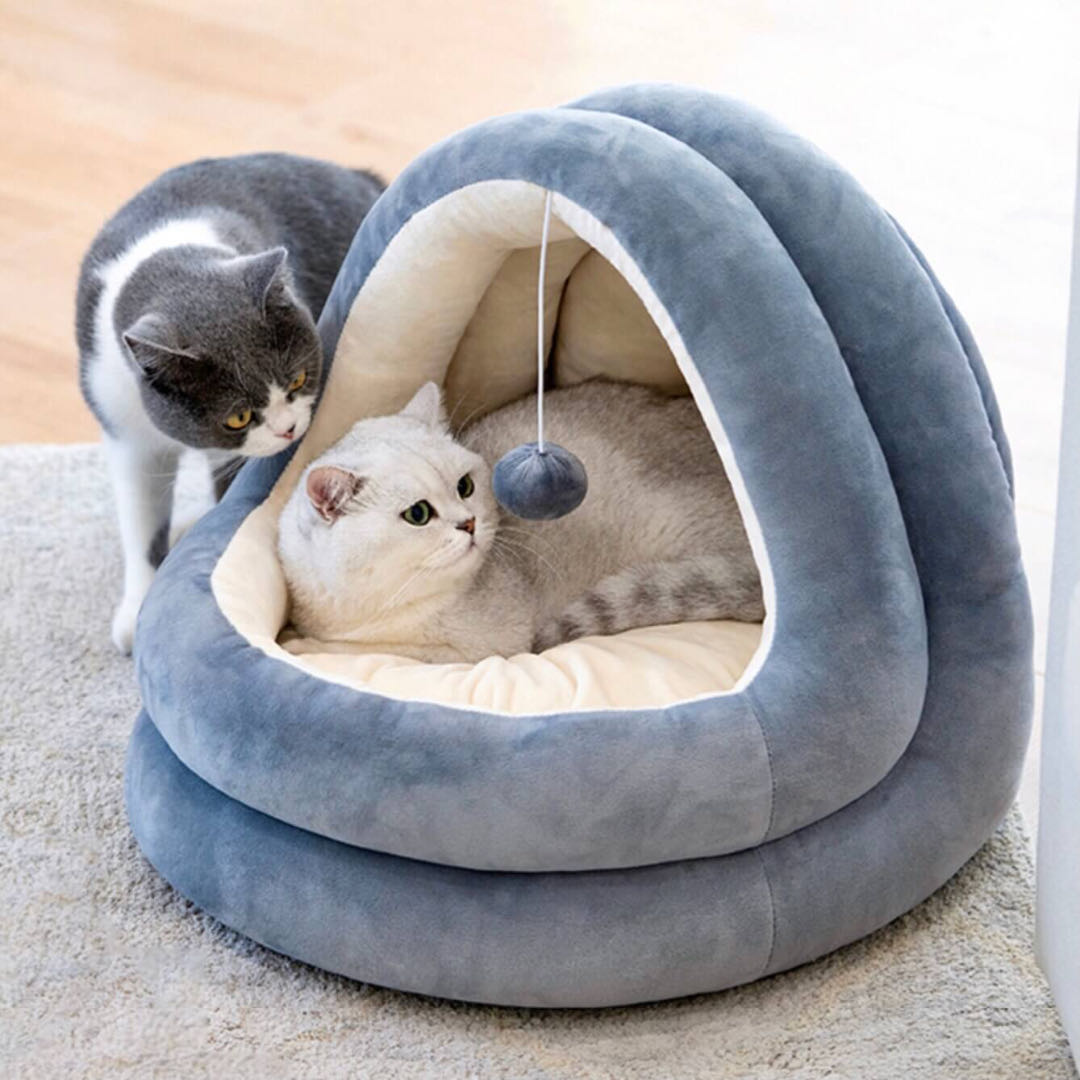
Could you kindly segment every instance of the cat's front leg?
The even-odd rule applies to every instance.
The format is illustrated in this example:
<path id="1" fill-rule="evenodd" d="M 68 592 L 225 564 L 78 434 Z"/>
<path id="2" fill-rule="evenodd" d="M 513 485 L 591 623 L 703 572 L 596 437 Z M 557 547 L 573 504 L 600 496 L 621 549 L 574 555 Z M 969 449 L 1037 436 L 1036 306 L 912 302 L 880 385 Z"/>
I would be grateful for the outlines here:
<path id="1" fill-rule="evenodd" d="M 173 509 L 169 530 L 169 550 L 176 546 L 192 527 L 222 498 L 246 459 L 233 455 L 224 455 L 215 451 L 190 451 L 204 459 L 203 463 L 207 469 L 212 490 L 212 502 L 203 497 L 182 499 L 179 507 L 174 496 Z"/>
<path id="2" fill-rule="evenodd" d="M 124 592 L 112 621 L 112 639 L 117 648 L 125 654 L 131 651 L 137 615 L 157 567 L 167 554 L 172 497 L 179 456 L 170 449 L 150 448 L 107 435 L 104 440 L 107 460 L 115 498 L 124 560 Z"/>
<path id="3" fill-rule="evenodd" d="M 231 455 L 222 457 L 215 456 L 209 458 L 214 493 L 216 501 L 221 501 L 245 461 L 243 457 Z"/>

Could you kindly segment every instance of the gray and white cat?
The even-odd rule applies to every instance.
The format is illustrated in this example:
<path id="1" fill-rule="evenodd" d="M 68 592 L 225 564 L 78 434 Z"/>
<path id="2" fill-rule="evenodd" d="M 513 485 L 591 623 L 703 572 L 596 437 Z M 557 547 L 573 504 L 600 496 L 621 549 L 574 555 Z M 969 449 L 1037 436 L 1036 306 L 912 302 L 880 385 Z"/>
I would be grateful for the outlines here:
<path id="1" fill-rule="evenodd" d="M 76 320 L 81 389 L 101 426 L 118 511 L 125 566 L 124 592 L 112 624 L 113 641 L 125 653 L 130 650 L 137 613 L 158 564 L 167 552 L 174 480 L 181 452 L 192 448 L 203 453 L 212 467 L 219 498 L 242 457 L 275 454 L 303 435 L 308 426 L 321 372 L 321 353 L 314 325 L 357 227 L 384 187 L 373 174 L 279 153 L 200 160 L 168 171 L 126 203 L 98 234 L 84 259 L 78 287 Z"/>
<path id="2" fill-rule="evenodd" d="M 309 466 L 280 516 L 278 550 L 290 591 L 292 623 L 301 634 L 327 641 L 346 641 L 431 662 L 467 661 L 546 648 L 578 637 L 670 622 L 725 618 L 756 622 L 764 617 L 760 580 L 734 497 L 709 435 L 691 398 L 670 398 L 638 385 L 593 381 L 545 394 L 546 437 L 575 450 L 589 470 L 589 493 L 577 511 L 555 521 L 521 521 L 501 511 L 491 492 L 490 465 L 509 449 L 535 436 L 535 395 L 505 406 L 469 426 L 457 441 L 448 430 L 437 385 L 426 383 L 400 414 L 359 421 L 343 439 Z"/>

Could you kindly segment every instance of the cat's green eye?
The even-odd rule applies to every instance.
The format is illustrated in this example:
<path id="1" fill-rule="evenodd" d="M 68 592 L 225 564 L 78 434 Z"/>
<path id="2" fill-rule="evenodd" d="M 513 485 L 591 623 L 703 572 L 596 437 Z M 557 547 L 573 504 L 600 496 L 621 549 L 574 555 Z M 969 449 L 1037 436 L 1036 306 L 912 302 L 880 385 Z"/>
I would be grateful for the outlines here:
<path id="1" fill-rule="evenodd" d="M 457 492 L 461 498 L 468 498 L 475 492 L 475 484 L 470 474 L 466 474 L 459 479 L 457 486 Z"/>
<path id="2" fill-rule="evenodd" d="M 411 525 L 418 526 L 426 525 L 435 515 L 434 509 L 427 500 L 420 500 L 409 507 L 401 515 L 404 520 Z"/>

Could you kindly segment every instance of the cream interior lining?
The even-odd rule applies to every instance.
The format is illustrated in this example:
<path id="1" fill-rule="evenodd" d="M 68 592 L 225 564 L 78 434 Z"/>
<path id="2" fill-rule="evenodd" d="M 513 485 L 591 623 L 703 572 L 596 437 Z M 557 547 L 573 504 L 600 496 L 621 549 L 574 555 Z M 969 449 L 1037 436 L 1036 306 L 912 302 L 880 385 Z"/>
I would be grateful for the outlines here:
<path id="1" fill-rule="evenodd" d="M 309 433 L 265 502 L 246 518 L 218 562 L 210 582 L 219 607 L 241 635 L 266 654 L 331 681 L 393 697 L 503 713 L 548 713 L 582 709 L 651 708 L 731 690 L 745 683 L 760 666 L 770 638 L 770 626 L 719 621 L 646 628 L 567 643 L 538 656 L 490 657 L 476 664 L 428 664 L 401 657 L 351 652 L 343 646 L 279 637 L 287 615 L 286 586 L 275 552 L 277 515 L 305 466 L 363 417 L 396 411 L 429 378 L 443 384 L 450 413 L 459 421 L 535 390 L 535 303 L 537 250 L 544 190 L 522 181 L 489 181 L 461 189 L 418 212 L 394 237 L 356 298 L 342 332 L 326 391 Z M 610 232 L 574 204 L 555 198 L 545 296 L 551 370 L 558 386 L 601 375 L 643 382 L 669 393 L 686 393 L 688 381 L 727 466 L 763 576 L 767 609 L 772 610 L 771 577 L 762 539 L 718 419 L 669 318 Z"/>

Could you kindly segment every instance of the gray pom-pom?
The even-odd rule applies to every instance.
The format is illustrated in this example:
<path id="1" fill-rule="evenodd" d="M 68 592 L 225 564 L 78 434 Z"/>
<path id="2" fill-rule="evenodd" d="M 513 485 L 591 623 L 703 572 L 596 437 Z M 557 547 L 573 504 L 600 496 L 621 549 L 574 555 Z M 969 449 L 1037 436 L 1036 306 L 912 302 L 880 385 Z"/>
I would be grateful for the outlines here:
<path id="1" fill-rule="evenodd" d="M 494 468 L 492 480 L 494 495 L 501 505 L 514 515 L 527 519 L 553 519 L 566 515 L 579 506 L 586 496 L 588 485 L 587 474 L 581 461 L 573 454 L 557 444 L 545 443 L 543 453 L 534 442 L 516 447 L 499 460 Z"/>

